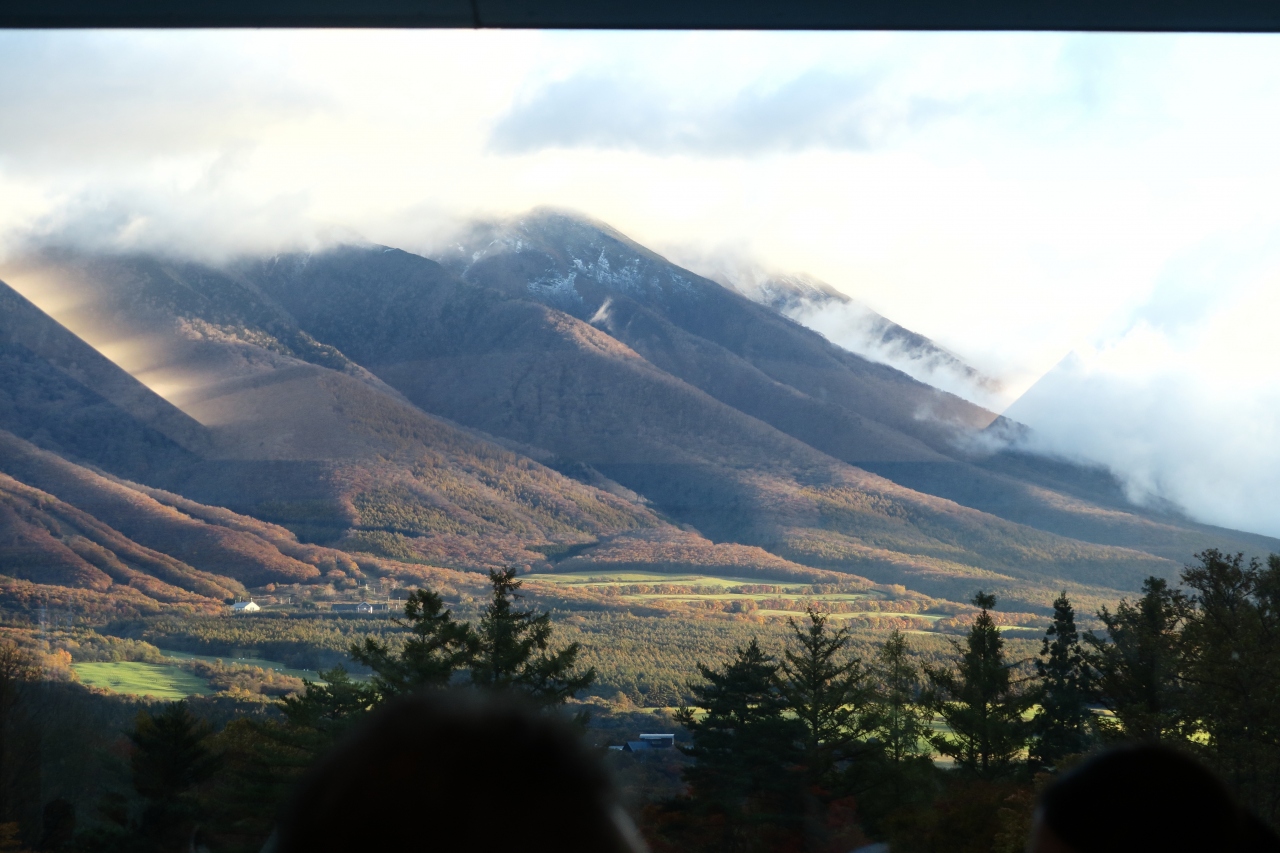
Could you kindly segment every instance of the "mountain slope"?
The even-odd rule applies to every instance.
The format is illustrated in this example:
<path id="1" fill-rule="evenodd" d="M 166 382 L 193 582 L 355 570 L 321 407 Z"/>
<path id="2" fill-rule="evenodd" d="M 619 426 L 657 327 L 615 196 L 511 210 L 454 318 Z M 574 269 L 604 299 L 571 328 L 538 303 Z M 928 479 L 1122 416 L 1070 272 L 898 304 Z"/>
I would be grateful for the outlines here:
<path id="1" fill-rule="evenodd" d="M 1136 549 L 1181 562 L 1208 546 L 1264 552 L 1274 541 L 1200 525 L 1171 513 L 1155 513 L 1132 506 L 1110 476 L 1026 454 L 994 453 L 949 419 L 957 409 L 938 408 L 937 400 L 950 398 L 933 391 L 921 396 L 918 383 L 882 364 L 872 365 L 850 353 L 837 353 L 844 372 L 880 383 L 880 390 L 897 399 L 897 409 L 883 405 L 883 394 L 832 392 L 830 360 L 816 357 L 815 333 L 775 317 L 768 334 L 750 337 L 750 346 L 733 351 L 718 342 L 734 339 L 734 330 L 757 326 L 762 305 L 790 314 L 804 306 L 853 306 L 853 301 L 823 283 L 794 277 L 767 279 L 746 290 L 759 305 L 746 304 L 714 283 L 679 268 L 600 223 L 554 211 L 539 211 L 504 222 L 479 225 L 443 258 L 459 274 L 509 294 L 567 310 L 623 342 L 652 363 L 734 407 L 838 459 L 883 476 L 910 489 L 954 501 L 1013 522 L 1090 543 Z M 946 370 L 968 384 L 989 385 L 989 380 L 926 339 L 860 306 L 881 348 L 889 346 L 928 371 Z M 799 375 L 807 362 L 812 372 L 789 385 L 758 369 L 755 364 L 781 360 L 780 351 Z M 986 428 L 990 412 L 977 418 L 971 408 L 967 423 Z M 908 419 L 904 404 L 914 406 Z"/>
<path id="2" fill-rule="evenodd" d="M 146 387 L 9 287 L 0 281 L 0 426 L 45 448 L 94 463 L 123 476 L 139 478 L 192 462 L 211 448 L 211 440 L 204 427 Z"/>
<path id="3" fill-rule="evenodd" d="M 430 261 L 398 251 L 347 247 L 300 260 L 280 259 L 242 271 L 264 292 L 277 299 L 313 337 L 340 349 L 422 408 L 587 464 L 645 496 L 672 517 L 693 525 L 714 540 L 756 545 L 808 565 L 837 569 L 956 594 L 949 577 L 1002 579 L 1013 588 L 1049 575 L 1101 586 L 1133 587 L 1149 572 L 1169 574 L 1175 567 L 1152 555 L 1062 539 L 909 490 L 845 464 L 675 378 L 599 329 L 548 306 L 459 281 Z"/>
<path id="4" fill-rule="evenodd" d="M 273 544 L 251 534 L 207 523 L 179 512 L 134 489 L 37 448 L 8 433 L 0 432 L 0 470 L 15 480 L 50 495 L 144 547 L 174 558 L 186 566 L 182 571 L 211 584 L 219 577 L 234 579 L 240 592 L 246 586 L 305 581 L 319 577 L 318 569 L 282 553 Z M 194 578 L 188 584 L 172 576 L 164 579 L 203 595 L 225 598 L 226 587 L 204 589 Z"/>
<path id="5" fill-rule="evenodd" d="M 538 450 L 542 461 L 565 468 L 583 483 L 417 408 L 335 348 L 317 342 L 298 326 L 291 315 L 244 277 L 195 265 L 144 257 L 95 257 L 56 252 L 29 259 L 11 272 L 21 279 L 75 293 L 79 314 L 67 317 L 102 347 L 124 337 L 148 342 L 151 360 L 133 367 L 167 389 L 208 435 L 206 451 L 136 477 L 150 486 L 282 524 L 306 538 L 396 559 L 475 568 L 506 564 L 545 565 L 548 556 L 642 527 L 673 538 L 680 534 L 653 514 L 640 499 L 587 468 Z M 36 360 L 27 367 L 29 384 L 43 386 L 49 366 Z M 32 422 L 46 422 L 53 414 L 48 407 L 18 406 Z M 95 503 L 93 510 L 128 528 L 127 522 Z"/>
<path id="6" fill-rule="evenodd" d="M 956 424 L 971 428 L 985 428 L 996 416 L 970 403 L 916 381 L 901 372 L 856 356 L 765 306 L 677 266 L 599 222 L 551 210 L 539 210 L 508 222 L 479 224 L 441 261 L 467 280 L 509 294 L 538 300 L 581 319 L 590 320 L 609 299 L 625 297 L 642 305 L 683 330 L 724 348 L 775 380 L 819 400 L 838 399 L 858 413 L 876 412 L 874 420 L 941 450 L 950 444 Z"/>

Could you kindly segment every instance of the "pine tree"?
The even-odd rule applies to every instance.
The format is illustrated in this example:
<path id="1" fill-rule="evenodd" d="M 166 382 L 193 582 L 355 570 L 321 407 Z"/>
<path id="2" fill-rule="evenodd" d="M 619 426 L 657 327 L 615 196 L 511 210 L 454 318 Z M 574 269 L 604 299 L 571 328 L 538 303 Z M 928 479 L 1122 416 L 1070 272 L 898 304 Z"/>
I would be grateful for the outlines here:
<path id="1" fill-rule="evenodd" d="M 796 650 L 786 649 L 781 666 L 780 692 L 788 708 L 804 726 L 803 762 L 811 786 L 820 786 L 830 791 L 835 787 L 834 772 L 836 762 L 853 754 L 872 727 L 868 674 L 861 661 L 847 653 L 850 636 L 849 628 L 829 629 L 827 616 L 810 607 L 807 611 L 808 623 L 802 626 L 793 619 L 788 620 Z"/>
<path id="2" fill-rule="evenodd" d="M 1092 670 L 1093 696 L 1114 714 L 1110 718 L 1100 716 L 1096 722 L 1105 735 L 1133 740 L 1156 741 L 1180 738 L 1184 720 L 1180 681 L 1181 629 L 1190 612 L 1190 605 L 1183 593 L 1173 589 L 1162 578 L 1150 577 L 1143 584 L 1143 597 L 1134 605 L 1123 599 L 1113 614 L 1104 607 L 1098 614 L 1106 627 L 1107 639 L 1099 638 L 1091 632 L 1085 635 L 1085 658 Z"/>
<path id="3" fill-rule="evenodd" d="M 926 665 L 925 671 L 930 683 L 929 704 L 951 730 L 951 734 L 936 734 L 929 739 L 940 754 L 951 756 L 959 767 L 985 778 L 993 778 L 1010 772 L 1028 737 L 1028 724 L 1021 719 L 1034 698 L 1017 690 L 1011 677 L 1010 666 L 1004 659 L 1003 639 L 989 612 L 996 604 L 996 597 L 979 591 L 972 601 L 981 610 L 972 626 L 963 653 L 957 643 L 956 651 L 962 654 L 957 669 Z"/>
<path id="4" fill-rule="evenodd" d="M 469 625 L 454 621 L 440 595 L 428 589 L 419 589 L 411 593 L 405 605 L 403 625 L 407 625 L 410 635 L 399 654 L 393 653 L 388 644 L 371 637 L 352 645 L 350 652 L 351 659 L 373 670 L 372 681 L 381 700 L 427 688 L 448 685 L 454 674 L 471 666 L 479 650 L 479 637 Z"/>
<path id="5" fill-rule="evenodd" d="M 730 848 L 750 848 L 765 835 L 796 830 L 800 823 L 803 782 L 795 770 L 803 755 L 798 746 L 805 737 L 804 723 L 786 715 L 787 702 L 778 685 L 779 665 L 752 640 L 746 647 L 738 647 L 734 658 L 721 669 L 697 665 L 705 683 L 691 686 L 697 707 L 706 713 L 698 715 L 692 707 L 680 708 L 675 717 L 690 733 L 693 744 L 682 749 L 696 761 L 684 773 L 696 809 L 704 814 L 703 825 L 721 827 L 720 845 Z"/>
<path id="6" fill-rule="evenodd" d="M 1039 657 L 1035 664 L 1040 683 L 1038 698 L 1039 708 L 1032 722 L 1033 736 L 1030 755 L 1033 762 L 1045 766 L 1055 766 L 1063 757 L 1084 752 L 1090 740 L 1089 723 L 1092 716 L 1088 706 L 1088 673 L 1075 623 L 1073 606 L 1064 590 L 1054 602 L 1054 621 L 1047 630 Z"/>
<path id="7" fill-rule="evenodd" d="M 577 692 L 590 686 L 597 674 L 594 668 L 578 671 L 574 668 L 582 646 L 575 642 L 558 649 L 551 649 L 552 628 L 549 614 L 517 609 L 513 604 L 521 597 L 518 592 L 522 585 L 514 568 L 489 572 L 494 594 L 479 623 L 477 648 L 471 672 L 472 683 L 486 689 L 523 691 L 538 704 L 549 706 L 561 704 Z"/>
<path id="8" fill-rule="evenodd" d="M 920 668 L 911 657 L 905 636 L 896 628 L 879 649 L 872 667 L 874 694 L 874 742 L 880 747 L 864 768 L 851 768 L 860 775 L 857 787 L 859 817 L 867 831 L 883 835 L 890 832 L 889 826 L 918 822 L 936 793 L 939 774 L 931 760 L 932 754 L 929 743 L 931 713 L 925 705 L 922 690 Z"/>
<path id="9" fill-rule="evenodd" d="M 877 684 L 877 708 L 875 733 L 883 748 L 885 757 L 896 766 L 920 756 L 928 756 L 928 749 L 923 745 L 931 731 L 927 723 L 927 711 L 921 707 L 920 698 L 921 689 L 919 668 L 910 658 L 906 637 L 895 628 L 878 653 L 874 671 Z"/>
<path id="10" fill-rule="evenodd" d="M 207 741 L 211 733 L 209 726 L 192 715 L 185 700 L 167 704 L 154 714 L 144 712 L 138 715 L 134 730 L 129 736 L 134 748 L 130 761 L 133 787 L 146 804 L 136 826 L 136 834 L 151 849 L 159 851 L 183 849 L 189 845 L 192 832 L 202 813 L 195 790 L 218 770 L 219 761 L 208 748 Z"/>
<path id="11" fill-rule="evenodd" d="M 338 666 L 320 673 L 322 682 L 304 681 L 304 693 L 284 698 L 281 708 L 293 733 L 306 734 L 312 736 L 294 740 L 299 748 L 322 752 L 377 703 L 378 695 L 370 685 L 352 679 L 344 667 Z"/>
<path id="12" fill-rule="evenodd" d="M 1195 720 L 1202 756 L 1229 781 L 1248 808 L 1274 824 L 1280 816 L 1280 556 L 1272 554 L 1265 565 L 1255 558 L 1246 563 L 1242 554 L 1229 555 L 1212 549 L 1196 555 L 1198 562 L 1186 568 L 1181 576 L 1192 606 L 1180 635 L 1182 702 L 1188 719 Z"/>

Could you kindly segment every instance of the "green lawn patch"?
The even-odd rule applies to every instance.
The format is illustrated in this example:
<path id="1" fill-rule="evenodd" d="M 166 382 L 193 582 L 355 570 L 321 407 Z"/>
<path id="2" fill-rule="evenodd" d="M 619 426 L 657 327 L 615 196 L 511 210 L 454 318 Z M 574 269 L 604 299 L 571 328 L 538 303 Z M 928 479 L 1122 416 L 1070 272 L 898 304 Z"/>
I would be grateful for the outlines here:
<path id="1" fill-rule="evenodd" d="M 177 700 L 192 695 L 208 695 L 213 692 L 205 681 L 193 674 L 173 665 L 132 662 L 80 662 L 71 665 L 82 683 L 93 687 L 106 689 L 118 693 L 137 695 L 148 695 L 167 700 Z"/>

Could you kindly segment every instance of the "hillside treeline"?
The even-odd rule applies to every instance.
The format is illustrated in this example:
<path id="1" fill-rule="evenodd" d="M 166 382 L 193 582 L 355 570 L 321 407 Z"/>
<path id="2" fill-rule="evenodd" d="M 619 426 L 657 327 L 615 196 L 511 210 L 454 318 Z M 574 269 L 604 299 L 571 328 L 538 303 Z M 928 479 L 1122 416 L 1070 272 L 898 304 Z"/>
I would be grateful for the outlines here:
<path id="1" fill-rule="evenodd" d="M 1025 844 L 1037 789 L 1093 749 L 1116 742 L 1163 742 L 1189 751 L 1219 772 L 1244 804 L 1274 826 L 1280 812 L 1280 555 L 1263 563 L 1207 550 L 1183 572 L 1181 589 L 1149 578 L 1141 597 L 1100 612 L 1102 631 L 1078 632 L 1073 604 L 1063 593 L 1037 655 L 1025 660 L 1012 656 L 992 613 L 995 597 L 979 592 L 967 636 L 953 641 L 949 654 L 915 654 L 912 637 L 896 631 L 872 646 L 814 609 L 763 639 L 745 637 L 731 653 L 704 661 L 680 711 L 681 783 L 636 808 L 637 822 L 655 850 L 847 850 L 871 840 L 888 840 L 895 851 L 1018 851 Z M 9 850 L 156 851 L 203 846 L 215 851 L 258 850 L 271 830 L 278 807 L 306 768 L 374 708 L 403 693 L 465 683 L 487 690 L 518 691 L 551 712 L 588 688 L 596 676 L 578 642 L 553 641 L 550 614 L 522 608 L 514 572 L 493 572 L 491 597 L 474 622 L 458 620 L 437 593 L 421 589 L 410 596 L 397 643 L 372 635 L 351 641 L 348 652 L 372 677 L 355 681 L 339 666 L 274 707 L 248 715 L 226 703 L 185 701 L 141 710 L 123 740 L 111 739 L 134 705 L 112 701 L 97 709 L 73 697 L 74 685 L 48 686 L 17 646 L 5 645 L 0 663 L 0 838 Z M 662 775 L 641 765 L 665 760 L 656 754 L 629 757 L 638 779 Z"/>
<path id="2" fill-rule="evenodd" d="M 1104 632 L 1080 634 L 1069 597 L 1061 594 L 1039 654 L 1030 662 L 1011 661 L 990 610 L 997 600 L 980 592 L 973 600 L 980 611 L 950 662 L 914 664 L 904 636 L 896 631 L 869 660 L 848 652 L 848 631 L 831 627 L 819 612 L 792 626 L 791 642 L 775 658 L 753 641 L 716 666 L 702 665 L 695 706 L 677 715 L 691 736 L 685 795 L 650 805 L 644 815 L 648 835 L 658 850 L 850 850 L 871 839 L 888 840 L 894 851 L 1022 851 L 1028 837 L 1036 791 L 1091 750 L 1120 742 L 1159 742 L 1188 751 L 1218 772 L 1245 806 L 1274 826 L 1280 816 L 1280 570 L 1280 555 L 1264 563 L 1210 550 L 1184 570 L 1181 590 L 1156 577 L 1145 582 L 1142 597 L 1099 612 Z"/>

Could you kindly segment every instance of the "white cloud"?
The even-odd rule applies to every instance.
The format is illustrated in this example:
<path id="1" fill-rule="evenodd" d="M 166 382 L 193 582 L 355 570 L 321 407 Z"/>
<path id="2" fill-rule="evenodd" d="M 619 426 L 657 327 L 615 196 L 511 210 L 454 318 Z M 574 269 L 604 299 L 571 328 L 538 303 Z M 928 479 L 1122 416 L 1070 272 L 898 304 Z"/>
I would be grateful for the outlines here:
<path id="1" fill-rule="evenodd" d="M 552 83 L 518 103 L 495 123 L 489 144 L 497 153 L 520 154 L 551 148 L 589 148 L 640 151 L 658 155 L 681 153 L 708 156 L 739 156 L 820 148 L 860 151 L 881 146 L 947 112 L 949 104 L 920 97 L 885 97 L 870 75 L 841 74 L 812 69 L 792 79 L 766 86 L 749 86 L 728 99 L 694 99 L 681 103 L 671 92 L 652 86 L 645 77 L 618 78 L 584 74 Z"/>
<path id="2" fill-rule="evenodd" d="M 1203 293 L 1187 301 L 1185 289 L 1174 284 L 1156 291 L 1151 301 L 1133 313 L 1129 327 L 1068 357 L 1008 410 L 1008 415 L 1034 428 L 1025 445 L 1032 450 L 1104 464 L 1122 478 L 1132 499 L 1142 503 L 1156 498 L 1172 502 L 1203 521 L 1280 536 L 1280 353 L 1274 343 L 1274 321 L 1280 314 L 1280 255 L 1273 250 L 1270 264 L 1257 264 L 1237 278 L 1217 278 L 1213 296 Z"/>

